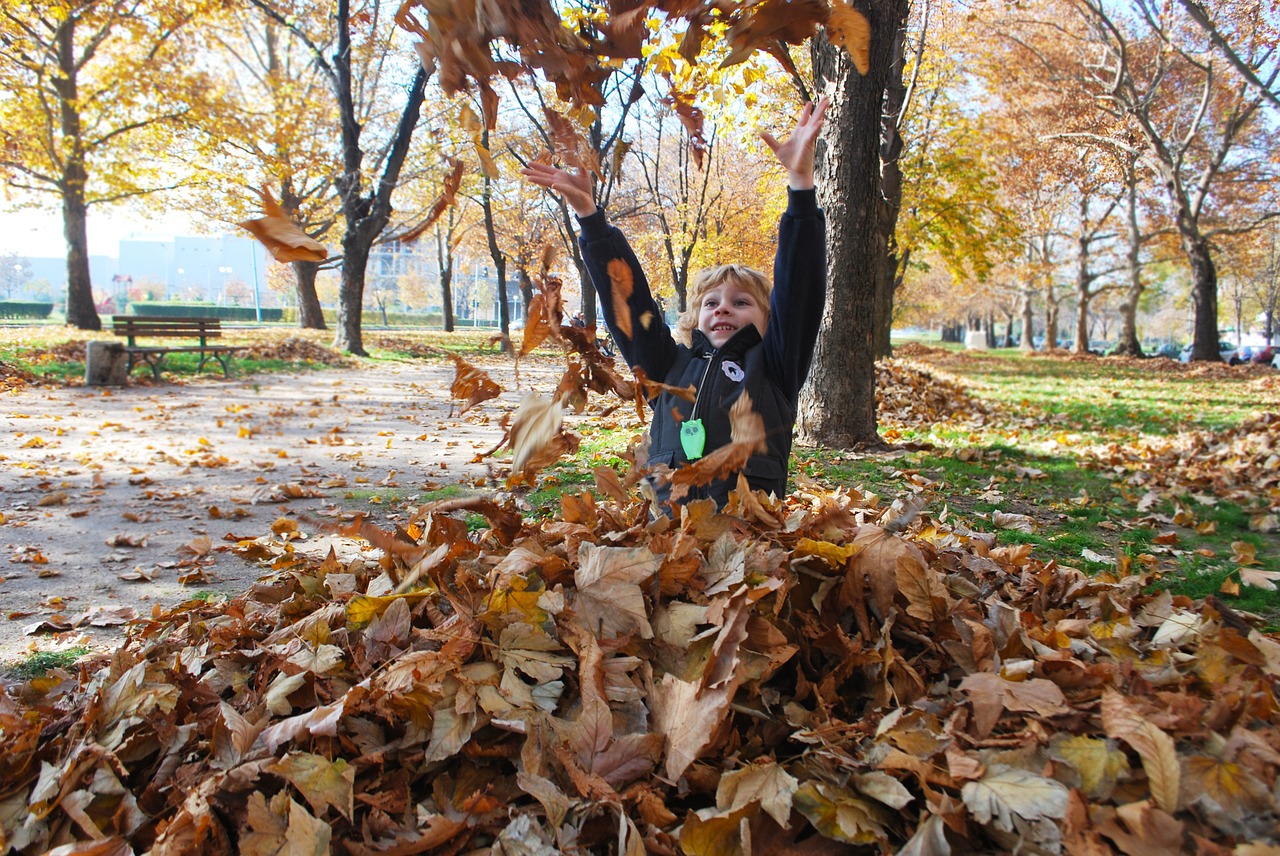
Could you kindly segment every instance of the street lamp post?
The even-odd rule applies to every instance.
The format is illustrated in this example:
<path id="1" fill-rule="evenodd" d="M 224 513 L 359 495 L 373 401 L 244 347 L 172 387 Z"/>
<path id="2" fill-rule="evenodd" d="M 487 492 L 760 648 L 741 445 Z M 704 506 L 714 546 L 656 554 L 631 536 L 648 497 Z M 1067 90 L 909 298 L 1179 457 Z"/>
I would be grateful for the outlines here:
<path id="1" fill-rule="evenodd" d="M 233 269 L 229 266 L 219 266 L 218 271 L 221 275 L 220 292 L 220 303 L 226 303 L 227 279 Z"/>

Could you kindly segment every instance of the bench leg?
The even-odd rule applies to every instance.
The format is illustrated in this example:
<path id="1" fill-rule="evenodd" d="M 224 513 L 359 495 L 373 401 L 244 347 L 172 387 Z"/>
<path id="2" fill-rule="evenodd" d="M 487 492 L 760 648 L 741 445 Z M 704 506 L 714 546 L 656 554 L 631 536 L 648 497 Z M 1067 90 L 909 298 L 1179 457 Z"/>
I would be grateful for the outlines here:
<path id="1" fill-rule="evenodd" d="M 229 363 L 230 353 L 212 352 L 201 352 L 200 360 L 196 369 L 199 374 L 210 357 L 214 359 L 220 364 L 224 374 L 224 378 L 230 378 Z"/>
<path id="2" fill-rule="evenodd" d="M 144 354 L 142 357 L 143 361 L 149 366 L 153 374 L 153 379 L 159 381 L 161 378 L 161 370 L 167 354 Z"/>

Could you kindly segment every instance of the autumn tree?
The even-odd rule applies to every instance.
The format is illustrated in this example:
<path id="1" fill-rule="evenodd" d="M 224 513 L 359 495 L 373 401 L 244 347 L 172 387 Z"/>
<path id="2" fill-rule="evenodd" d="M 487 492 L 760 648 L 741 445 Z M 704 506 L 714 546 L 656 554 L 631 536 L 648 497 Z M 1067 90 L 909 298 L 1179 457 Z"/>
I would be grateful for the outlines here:
<path id="1" fill-rule="evenodd" d="M 392 23 L 390 4 L 375 0 L 336 0 L 333 15 L 325 28 L 312 32 L 305 29 L 299 11 L 288 3 L 271 0 L 249 0 L 253 5 L 300 40 L 323 75 L 336 108 L 339 126 L 340 164 L 333 181 L 343 222 L 341 283 L 334 347 L 363 356 L 362 321 L 366 271 L 372 246 L 391 221 L 393 195 L 399 185 L 424 100 L 428 72 L 419 62 L 406 69 L 406 53 Z M 388 91 L 402 92 L 399 107 L 387 106 Z"/>
<path id="2" fill-rule="evenodd" d="M 1191 269 L 1194 324 L 1192 359 L 1218 361 L 1218 288 L 1212 241 L 1216 228 L 1250 228 L 1263 213 L 1250 212 L 1246 200 L 1227 198 L 1258 182 L 1270 171 L 1265 147 L 1258 138 L 1267 132 L 1256 116 L 1265 99 L 1262 91 L 1230 73 L 1230 65 L 1219 57 L 1204 31 L 1185 16 L 1169 13 L 1147 0 L 1138 3 L 1137 15 L 1121 18 L 1100 0 L 1075 0 L 1090 37 L 1082 46 L 1081 65 L 1102 108 L 1118 120 L 1131 121 L 1141 136 L 1143 152 L 1160 178 L 1159 184 L 1171 208 L 1182 251 Z M 1259 5 L 1232 6 L 1241 26 L 1248 26 L 1264 14 Z M 1252 44 L 1245 62 L 1258 62 L 1274 45 Z M 1228 207 L 1242 225 L 1224 226 Z"/>
<path id="3" fill-rule="evenodd" d="M 60 203 L 67 251 L 67 324 L 90 331 L 102 328 L 94 304 L 87 249 L 87 220 L 91 209 L 152 193 L 171 184 L 162 167 L 180 158 L 196 158 L 195 138 L 179 133 L 202 108 L 206 92 L 205 77 L 189 59 L 190 49 L 182 39 L 206 9 L 203 0 L 39 0 L 15 0 L 0 7 L 0 110 L 0 127 L 4 142 L 0 163 L 13 189 L 55 199 Z"/>
<path id="4" fill-rule="evenodd" d="M 210 217 L 234 223 L 257 215 L 263 206 L 260 190 L 268 187 L 291 219 L 310 237 L 322 242 L 338 220 L 338 207 L 332 191 L 339 161 L 337 107 L 325 77 L 307 45 L 293 36 L 277 21 L 253 7 L 233 6 L 209 21 L 200 31 L 221 76 L 221 95 L 201 119 L 206 132 L 220 142 L 216 156 L 191 165 L 200 180 L 184 197 Z M 308 260 L 291 261 L 301 329 L 327 329 L 315 287 L 321 263 Z M 326 27 L 322 9 L 299 10 L 306 18 L 293 24 L 313 33 Z"/>

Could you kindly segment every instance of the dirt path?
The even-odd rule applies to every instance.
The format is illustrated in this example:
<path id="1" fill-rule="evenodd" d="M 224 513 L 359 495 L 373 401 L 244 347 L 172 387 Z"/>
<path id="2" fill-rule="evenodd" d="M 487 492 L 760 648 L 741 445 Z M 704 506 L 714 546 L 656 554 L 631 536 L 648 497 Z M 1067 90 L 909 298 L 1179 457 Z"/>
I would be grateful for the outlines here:
<path id="1" fill-rule="evenodd" d="M 383 520 L 405 519 L 422 491 L 484 478 L 489 467 L 471 463 L 477 452 L 491 449 L 502 437 L 498 413 L 513 408 L 530 385 L 541 390 L 554 380 L 522 367 L 522 386 L 462 417 L 449 417 L 452 366 L 410 361 L 386 367 L 194 380 L 123 388 L 32 388 L 0 397 L 0 662 L 12 662 L 30 652 L 77 644 L 112 645 L 122 640 L 125 619 L 208 592 L 242 593 L 261 571 L 230 552 L 231 540 L 263 536 L 280 517 L 336 520 L 358 507 L 379 510 Z M 500 385 L 515 387 L 509 366 L 495 363 L 490 370 Z M 315 542 L 314 526 L 300 526 Z"/>

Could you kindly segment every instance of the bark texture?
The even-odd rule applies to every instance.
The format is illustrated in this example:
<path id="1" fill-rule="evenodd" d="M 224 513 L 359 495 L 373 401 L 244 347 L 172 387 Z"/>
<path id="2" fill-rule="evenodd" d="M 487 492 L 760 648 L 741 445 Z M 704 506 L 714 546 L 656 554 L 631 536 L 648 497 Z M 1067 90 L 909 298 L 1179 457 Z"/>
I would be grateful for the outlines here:
<path id="1" fill-rule="evenodd" d="M 886 86 L 893 64 L 898 32 L 906 25 L 907 0 L 876 0 L 867 11 L 872 26 L 870 71 L 864 76 L 857 72 L 846 53 L 820 37 L 813 39 L 812 57 L 817 90 L 833 84 L 832 102 L 824 132 L 818 144 L 816 175 L 819 199 L 826 212 L 828 224 L 828 289 L 823 321 L 812 368 L 798 403 L 797 432 L 802 442 L 840 448 L 883 444 L 877 432 L 875 394 L 875 346 L 878 273 L 888 253 L 886 237 L 877 227 L 877 208 L 881 195 L 881 135 Z"/>

